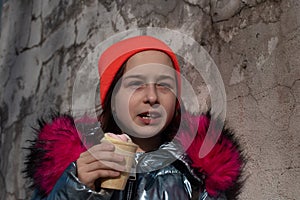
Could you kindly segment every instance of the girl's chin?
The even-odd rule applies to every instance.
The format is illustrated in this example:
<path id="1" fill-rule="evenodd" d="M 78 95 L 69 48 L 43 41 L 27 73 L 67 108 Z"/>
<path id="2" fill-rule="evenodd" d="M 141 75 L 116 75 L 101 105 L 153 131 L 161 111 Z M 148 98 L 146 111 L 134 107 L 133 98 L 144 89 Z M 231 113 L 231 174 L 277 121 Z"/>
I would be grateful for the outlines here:
<path id="1" fill-rule="evenodd" d="M 162 128 L 163 127 L 159 127 L 139 126 L 137 125 L 133 130 L 129 131 L 128 135 L 138 138 L 149 138 L 153 137 L 157 135 L 161 132 Z"/>

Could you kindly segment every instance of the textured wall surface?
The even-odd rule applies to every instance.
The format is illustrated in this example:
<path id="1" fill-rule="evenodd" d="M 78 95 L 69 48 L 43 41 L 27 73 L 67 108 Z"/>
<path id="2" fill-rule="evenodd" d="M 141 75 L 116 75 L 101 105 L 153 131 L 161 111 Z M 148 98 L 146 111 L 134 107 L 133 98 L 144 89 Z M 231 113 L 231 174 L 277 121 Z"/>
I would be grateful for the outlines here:
<path id="1" fill-rule="evenodd" d="M 35 120 L 53 107 L 63 112 L 70 109 L 73 82 L 78 68 L 89 51 L 99 43 L 115 33 L 134 28 L 151 26 L 167 28 L 179 31 L 192 37 L 208 51 L 220 70 L 225 86 L 227 97 L 227 118 L 229 125 L 235 129 L 249 158 L 246 168 L 247 180 L 240 199 L 256 200 L 261 199 L 291 200 L 299 199 L 300 177 L 300 56 L 300 0 L 157 0 L 137 1 L 87 0 L 83 1 L 69 0 L 11 0 L 3 2 L 1 22 L 0 57 L 0 199 L 6 200 L 21 199 L 28 199 L 31 191 L 26 188 L 26 183 L 22 175 L 25 141 L 34 137 L 30 126 L 35 126 Z M 182 69 L 188 74 L 188 69 Z"/>

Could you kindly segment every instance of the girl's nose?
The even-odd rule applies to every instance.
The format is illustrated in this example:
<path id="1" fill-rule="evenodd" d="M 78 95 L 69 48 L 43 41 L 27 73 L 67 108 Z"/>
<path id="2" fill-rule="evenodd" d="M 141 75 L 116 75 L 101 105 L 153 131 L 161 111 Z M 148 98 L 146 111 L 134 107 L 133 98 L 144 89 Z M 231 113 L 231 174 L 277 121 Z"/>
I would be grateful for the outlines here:
<path id="1" fill-rule="evenodd" d="M 151 105 L 157 104 L 158 102 L 158 97 L 156 87 L 156 85 L 151 83 L 152 84 L 147 84 L 147 86 L 145 92 L 145 97 L 144 101 L 145 103 L 149 103 Z"/>

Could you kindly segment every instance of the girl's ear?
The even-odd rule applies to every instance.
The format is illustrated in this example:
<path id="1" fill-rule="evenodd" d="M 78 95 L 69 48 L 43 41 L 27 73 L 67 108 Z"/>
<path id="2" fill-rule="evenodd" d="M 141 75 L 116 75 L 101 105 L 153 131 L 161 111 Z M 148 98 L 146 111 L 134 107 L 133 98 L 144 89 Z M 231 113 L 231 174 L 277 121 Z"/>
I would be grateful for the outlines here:
<path id="1" fill-rule="evenodd" d="M 114 106 L 112 106 L 111 110 L 113 115 L 114 114 L 116 113 L 116 110 Z"/>
<path id="2" fill-rule="evenodd" d="M 110 102 L 111 109 L 111 113 L 114 114 L 116 113 L 115 102 L 115 95 L 112 95 L 111 98 L 111 104 Z"/>

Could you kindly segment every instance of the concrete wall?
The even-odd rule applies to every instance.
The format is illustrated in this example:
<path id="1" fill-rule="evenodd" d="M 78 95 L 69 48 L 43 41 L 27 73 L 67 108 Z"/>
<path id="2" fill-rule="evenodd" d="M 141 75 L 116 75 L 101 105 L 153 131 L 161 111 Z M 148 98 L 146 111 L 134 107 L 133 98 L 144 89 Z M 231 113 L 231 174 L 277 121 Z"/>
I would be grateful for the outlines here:
<path id="1" fill-rule="evenodd" d="M 225 86 L 227 97 L 227 119 L 230 126 L 235 129 L 249 158 L 246 168 L 247 182 L 239 199 L 286 199 L 299 199 L 300 177 L 300 71 L 299 65 L 300 45 L 300 1 L 296 0 L 168 0 L 127 1 L 95 0 L 76 1 L 56 0 L 10 0 L 4 2 L 2 10 L 0 48 L 0 154 L 0 198 L 4 200 L 21 199 L 28 199 L 31 191 L 25 188 L 26 183 L 20 172 L 23 168 L 24 151 L 21 147 L 27 146 L 25 141 L 33 138 L 31 127 L 35 125 L 35 120 L 51 108 L 67 111 L 71 106 L 72 89 L 77 70 L 87 54 L 100 42 L 114 34 L 128 29 L 151 26 L 166 28 L 179 31 L 192 37 L 197 41 L 210 53 L 221 73 Z M 184 72 L 189 74 L 188 67 Z"/>

